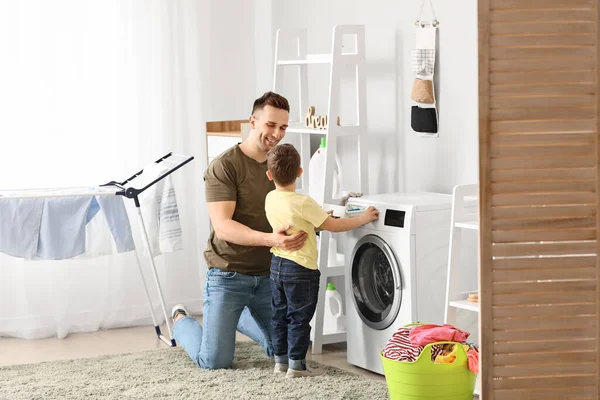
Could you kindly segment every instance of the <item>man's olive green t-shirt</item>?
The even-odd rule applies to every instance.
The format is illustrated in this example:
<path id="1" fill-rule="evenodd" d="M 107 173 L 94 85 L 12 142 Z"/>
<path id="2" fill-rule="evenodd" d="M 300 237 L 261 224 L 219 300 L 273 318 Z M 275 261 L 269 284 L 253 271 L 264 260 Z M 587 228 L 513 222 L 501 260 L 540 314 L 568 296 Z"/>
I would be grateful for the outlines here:
<path id="1" fill-rule="evenodd" d="M 270 233 L 272 229 L 266 217 L 265 208 L 265 199 L 267 194 L 275 188 L 274 184 L 266 177 L 267 166 L 266 162 L 260 163 L 244 154 L 238 144 L 226 151 L 211 162 L 204 176 L 206 202 L 232 201 L 236 202 L 233 220 L 254 230 Z M 269 246 L 242 246 L 219 239 L 212 230 L 210 235 L 207 249 L 204 253 L 207 264 L 211 267 L 253 275 L 268 275 L 270 270 L 271 255 Z"/>

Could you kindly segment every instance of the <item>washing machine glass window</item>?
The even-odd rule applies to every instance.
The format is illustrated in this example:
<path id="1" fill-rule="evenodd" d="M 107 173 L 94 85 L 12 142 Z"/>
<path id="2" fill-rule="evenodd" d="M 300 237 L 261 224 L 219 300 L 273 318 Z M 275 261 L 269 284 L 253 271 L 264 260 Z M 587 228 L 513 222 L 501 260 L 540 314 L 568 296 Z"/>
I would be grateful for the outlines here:
<path id="1" fill-rule="evenodd" d="M 402 299 L 402 285 L 399 265 L 391 249 L 383 239 L 375 235 L 367 235 L 358 241 L 353 251 L 351 276 L 352 282 L 352 291 L 355 305 L 359 315 L 365 324 L 374 329 L 382 330 L 390 326 L 398 314 Z"/>

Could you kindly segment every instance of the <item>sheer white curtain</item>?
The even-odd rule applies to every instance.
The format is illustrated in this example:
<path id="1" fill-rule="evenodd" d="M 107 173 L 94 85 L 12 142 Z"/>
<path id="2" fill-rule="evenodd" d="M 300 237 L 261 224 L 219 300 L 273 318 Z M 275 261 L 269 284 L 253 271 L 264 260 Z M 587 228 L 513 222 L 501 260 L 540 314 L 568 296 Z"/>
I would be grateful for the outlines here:
<path id="1" fill-rule="evenodd" d="M 168 306 L 182 301 L 193 311 L 201 311 L 203 261 L 201 257 L 208 231 L 201 173 L 205 169 L 202 108 L 204 88 L 207 18 L 200 8 L 206 2 L 191 0 L 26 0 L 20 1 L 0 0 L 0 189 L 77 186 L 93 186 L 112 180 L 124 179 L 148 163 L 170 151 L 197 157 L 194 161 L 173 175 L 184 236 L 184 250 L 156 257 L 159 274 Z M 107 328 L 151 323 L 147 302 L 133 252 L 89 259 L 75 259 L 60 261 L 25 261 L 0 254 L 0 336 L 36 338 Z M 156 311 L 162 321 L 158 299 L 134 214 L 130 212 L 130 219 Z M 131 200 L 125 201 L 131 212 L 133 207 Z"/>

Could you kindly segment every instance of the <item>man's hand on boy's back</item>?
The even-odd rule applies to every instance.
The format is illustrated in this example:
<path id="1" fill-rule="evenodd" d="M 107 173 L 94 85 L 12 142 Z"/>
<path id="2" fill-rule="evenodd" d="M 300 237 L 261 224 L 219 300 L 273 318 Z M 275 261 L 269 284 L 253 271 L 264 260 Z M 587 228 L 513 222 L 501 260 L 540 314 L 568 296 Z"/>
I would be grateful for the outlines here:
<path id="1" fill-rule="evenodd" d="M 274 231 L 272 235 L 272 240 L 271 247 L 277 247 L 289 251 L 294 251 L 298 250 L 302 248 L 307 238 L 307 233 L 303 231 L 288 236 L 286 232 L 291 227 L 287 226 Z"/>

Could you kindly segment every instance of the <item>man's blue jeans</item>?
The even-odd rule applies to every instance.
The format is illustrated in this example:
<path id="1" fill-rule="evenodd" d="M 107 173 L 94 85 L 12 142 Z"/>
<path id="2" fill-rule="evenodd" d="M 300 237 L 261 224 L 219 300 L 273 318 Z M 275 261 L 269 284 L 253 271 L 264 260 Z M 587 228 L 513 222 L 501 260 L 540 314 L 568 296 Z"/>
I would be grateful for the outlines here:
<path id="1" fill-rule="evenodd" d="M 272 306 L 273 310 L 272 327 L 272 338 L 275 361 L 279 363 L 289 363 L 289 368 L 297 370 L 305 369 L 305 359 L 310 341 L 310 333 L 311 329 L 310 322 L 315 312 L 318 298 L 320 278 L 320 271 L 308 269 L 292 261 L 273 255 L 271 267 Z"/>
<path id="2" fill-rule="evenodd" d="M 184 348 L 193 361 L 202 368 L 213 369 L 230 368 L 234 357 L 236 334 L 236 329 L 260 344 L 268 357 L 272 358 L 273 354 L 270 333 L 270 321 L 272 316 L 271 303 L 271 293 L 268 276 L 254 276 L 212 268 L 207 273 L 207 278 L 204 291 L 203 328 L 195 318 L 187 316 L 179 319 L 173 326 L 173 336 L 177 343 Z"/>

